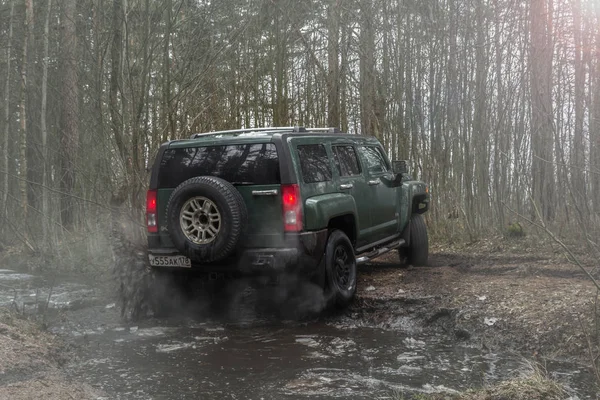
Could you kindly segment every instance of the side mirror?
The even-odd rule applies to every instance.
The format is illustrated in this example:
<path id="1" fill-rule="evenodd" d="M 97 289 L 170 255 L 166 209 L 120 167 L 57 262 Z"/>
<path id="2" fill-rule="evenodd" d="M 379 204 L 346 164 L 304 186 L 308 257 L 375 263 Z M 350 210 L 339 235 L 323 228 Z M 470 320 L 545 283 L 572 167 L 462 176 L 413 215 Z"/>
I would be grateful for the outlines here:
<path id="1" fill-rule="evenodd" d="M 408 170 L 407 161 L 405 160 L 393 160 L 392 165 L 393 171 L 397 174 L 408 174 Z"/>

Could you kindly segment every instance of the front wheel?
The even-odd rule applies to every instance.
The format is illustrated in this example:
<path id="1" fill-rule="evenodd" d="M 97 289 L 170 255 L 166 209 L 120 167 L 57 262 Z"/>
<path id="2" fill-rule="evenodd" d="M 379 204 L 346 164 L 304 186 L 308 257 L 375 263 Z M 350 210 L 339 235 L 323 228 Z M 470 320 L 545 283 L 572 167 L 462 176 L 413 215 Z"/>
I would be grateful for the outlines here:
<path id="1" fill-rule="evenodd" d="M 413 214 L 410 221 L 410 243 L 408 247 L 399 249 L 400 258 L 405 258 L 407 264 L 417 266 L 426 266 L 428 259 L 428 252 L 429 252 L 427 228 L 423 216 L 420 214 Z"/>
<path id="2" fill-rule="evenodd" d="M 357 281 L 357 266 L 353 246 L 346 234 L 340 230 L 335 230 L 330 233 L 327 243 L 324 257 L 326 277 L 325 288 L 326 298 L 329 304 L 336 307 L 343 308 L 349 305 L 355 296 Z"/>

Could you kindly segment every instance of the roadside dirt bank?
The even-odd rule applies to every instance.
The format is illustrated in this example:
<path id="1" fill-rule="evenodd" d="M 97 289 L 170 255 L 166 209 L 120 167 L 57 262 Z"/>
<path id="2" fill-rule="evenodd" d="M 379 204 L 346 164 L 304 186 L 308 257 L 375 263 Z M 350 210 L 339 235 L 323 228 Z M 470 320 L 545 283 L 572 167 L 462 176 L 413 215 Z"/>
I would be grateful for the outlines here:
<path id="1" fill-rule="evenodd" d="M 0 399 L 14 400 L 27 399 L 97 399 L 99 394 L 86 384 L 72 381 L 62 372 L 62 367 L 68 360 L 70 353 L 60 338 L 42 331 L 38 324 L 18 316 L 14 312 L 4 309 L 0 309 Z"/>
<path id="2" fill-rule="evenodd" d="M 529 358 L 543 357 L 568 359 L 590 364 L 590 343 L 599 343 L 593 330 L 596 295 L 595 287 L 578 267 L 568 262 L 562 251 L 547 245 L 536 247 L 527 241 L 519 242 L 511 240 L 499 239 L 494 241 L 483 241 L 459 249 L 445 246 L 434 246 L 431 251 L 429 267 L 400 267 L 396 253 L 391 253 L 362 268 L 359 277 L 359 298 L 357 311 L 376 324 L 388 325 L 398 322 L 398 315 L 411 315 L 422 322 L 424 328 L 452 336 L 459 340 L 468 340 L 484 349 L 514 350 Z M 581 259 L 591 271 L 596 261 L 581 253 Z M 389 316 L 389 309 L 396 310 L 394 319 Z M 598 349 L 592 344 L 594 352 Z"/>

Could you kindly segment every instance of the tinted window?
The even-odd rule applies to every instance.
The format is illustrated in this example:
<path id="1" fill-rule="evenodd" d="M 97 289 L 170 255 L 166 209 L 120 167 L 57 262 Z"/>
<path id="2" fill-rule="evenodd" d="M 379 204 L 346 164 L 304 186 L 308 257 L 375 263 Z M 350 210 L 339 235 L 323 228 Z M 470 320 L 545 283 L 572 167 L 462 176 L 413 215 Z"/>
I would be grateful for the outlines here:
<path id="1" fill-rule="evenodd" d="M 333 151 L 340 176 L 350 176 L 359 175 L 361 172 L 360 165 L 357 156 L 356 152 L 353 146 L 334 146 Z"/>
<path id="2" fill-rule="evenodd" d="M 279 184 L 280 180 L 278 156 L 274 144 L 265 143 L 263 144 L 251 144 L 174 149 L 166 150 L 160 165 L 158 184 L 160 188 L 174 188 L 186 180 L 196 176 L 209 175 L 219 177 L 235 184 Z"/>
<path id="3" fill-rule="evenodd" d="M 310 183 L 328 181 L 332 179 L 332 173 L 325 147 L 322 145 L 299 145 L 297 149 L 301 167 L 303 178 L 305 183 Z"/>
<path id="4" fill-rule="evenodd" d="M 378 147 L 361 147 L 361 151 L 366 161 L 368 171 L 371 173 L 379 173 L 388 172 L 389 168 L 386 160 Z"/>

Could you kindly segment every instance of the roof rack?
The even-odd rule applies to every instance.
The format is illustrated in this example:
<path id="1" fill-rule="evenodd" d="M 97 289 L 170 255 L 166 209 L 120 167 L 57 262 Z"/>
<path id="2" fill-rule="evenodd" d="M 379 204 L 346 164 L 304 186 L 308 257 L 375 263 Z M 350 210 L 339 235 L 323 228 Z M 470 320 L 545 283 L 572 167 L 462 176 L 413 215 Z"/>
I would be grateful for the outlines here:
<path id="1" fill-rule="evenodd" d="M 310 131 L 322 132 L 333 133 L 341 133 L 340 129 L 336 127 L 329 127 L 327 128 L 308 128 L 305 130 Z"/>
<path id="2" fill-rule="evenodd" d="M 191 138 L 194 139 L 205 135 L 226 134 L 236 134 L 253 132 L 270 131 L 295 131 L 300 127 L 264 127 L 262 128 L 250 128 L 229 130 L 215 131 L 208 132 L 204 133 L 197 133 L 192 135 Z"/>
<path id="3" fill-rule="evenodd" d="M 297 126 L 292 127 L 274 127 L 252 128 L 229 130 L 215 131 L 203 133 L 197 133 L 192 135 L 190 139 L 195 139 L 201 137 L 205 135 L 228 134 L 237 134 L 255 132 L 271 131 L 293 132 L 295 133 L 314 132 L 340 133 L 339 128 L 308 128 Z"/>

